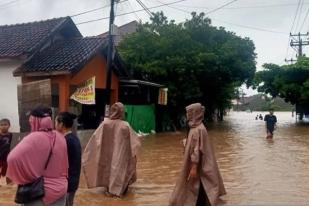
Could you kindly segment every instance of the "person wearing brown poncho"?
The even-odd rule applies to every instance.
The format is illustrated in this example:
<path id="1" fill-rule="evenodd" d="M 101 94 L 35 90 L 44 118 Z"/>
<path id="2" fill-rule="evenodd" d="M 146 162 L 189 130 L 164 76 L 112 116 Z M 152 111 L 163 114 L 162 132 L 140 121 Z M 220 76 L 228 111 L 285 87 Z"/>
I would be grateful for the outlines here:
<path id="1" fill-rule="evenodd" d="M 210 138 L 208 136 L 207 131 L 203 123 L 205 108 L 199 103 L 195 103 L 186 107 L 188 126 L 189 124 L 190 129 L 187 140 L 185 142 L 184 163 L 178 180 L 170 201 L 170 206 L 204 206 L 209 205 L 213 206 L 217 205 L 220 196 L 224 195 L 226 193 L 216 160 Z"/>
<path id="2" fill-rule="evenodd" d="M 140 141 L 135 133 L 128 123 L 124 121 L 124 107 L 122 103 L 119 102 L 112 105 L 110 112 L 110 117 L 104 120 L 94 133 L 88 143 L 85 149 L 82 160 L 82 167 L 84 172 L 87 185 L 89 188 L 102 187 L 106 190 L 106 194 L 120 197 L 125 195 L 129 185 L 136 181 L 136 159 L 137 151 L 140 146 Z"/>

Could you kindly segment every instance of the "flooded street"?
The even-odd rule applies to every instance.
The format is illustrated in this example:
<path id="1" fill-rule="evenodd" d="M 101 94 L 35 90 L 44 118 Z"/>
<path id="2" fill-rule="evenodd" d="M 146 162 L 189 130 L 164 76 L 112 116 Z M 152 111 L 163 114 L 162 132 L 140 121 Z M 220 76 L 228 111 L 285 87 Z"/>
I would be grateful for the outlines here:
<path id="1" fill-rule="evenodd" d="M 228 195 L 223 197 L 223 205 L 309 205 L 309 125 L 295 124 L 295 119 L 291 117 L 291 113 L 281 113 L 277 112 L 278 128 L 275 132 L 273 140 L 266 140 L 265 123 L 260 120 L 255 120 L 256 113 L 232 113 L 227 116 L 224 123 L 208 125 L 209 135 L 213 141 L 219 166 L 221 171 Z M 105 198 L 99 190 L 87 190 L 83 178 L 81 180 L 81 187 L 77 193 L 75 205 L 82 206 L 167 206 L 169 197 L 173 189 L 181 164 L 183 148 L 181 147 L 180 140 L 185 137 L 185 133 L 166 133 L 144 138 L 142 150 L 138 163 L 138 180 L 131 188 L 127 197 L 121 199 Z M 11 186 L 0 186 L 0 206 L 13 206 L 15 188 Z"/>

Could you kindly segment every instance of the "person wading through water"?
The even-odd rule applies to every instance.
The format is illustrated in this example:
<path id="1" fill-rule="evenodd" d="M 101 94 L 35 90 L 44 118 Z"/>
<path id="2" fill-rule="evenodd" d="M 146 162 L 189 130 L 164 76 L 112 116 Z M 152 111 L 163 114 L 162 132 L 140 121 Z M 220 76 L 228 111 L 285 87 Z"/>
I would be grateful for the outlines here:
<path id="1" fill-rule="evenodd" d="M 136 181 L 136 166 L 137 160 L 136 158 L 138 149 L 140 146 L 140 140 L 130 126 L 124 119 L 125 115 L 123 103 L 118 102 L 111 106 L 110 117 L 105 119 L 93 134 L 87 145 L 83 154 L 82 163 L 82 167 L 84 172 L 87 185 L 89 188 L 102 187 L 106 190 L 105 194 L 108 196 L 113 196 L 122 197 L 128 190 L 129 185 Z"/>
<path id="2" fill-rule="evenodd" d="M 220 174 L 214 153 L 211 141 L 208 136 L 207 131 L 203 123 L 205 109 L 199 102 L 186 107 L 187 117 L 188 124 L 190 128 L 187 139 L 185 142 L 184 163 L 174 190 L 170 200 L 170 206 L 214 206 L 218 204 L 219 197 L 226 194 L 222 178 Z"/>
<path id="3" fill-rule="evenodd" d="M 266 126 L 267 138 L 273 138 L 273 133 L 276 128 L 277 119 L 275 115 L 274 114 L 274 110 L 272 109 L 270 109 L 269 114 L 265 115 L 264 122 L 265 120 Z"/>

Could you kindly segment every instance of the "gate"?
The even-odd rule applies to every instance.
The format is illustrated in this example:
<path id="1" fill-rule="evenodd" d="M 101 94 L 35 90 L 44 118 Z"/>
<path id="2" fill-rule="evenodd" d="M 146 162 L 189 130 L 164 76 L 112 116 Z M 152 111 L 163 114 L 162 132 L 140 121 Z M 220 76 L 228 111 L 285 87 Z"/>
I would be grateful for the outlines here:
<path id="1" fill-rule="evenodd" d="M 29 125 L 27 113 L 33 109 L 35 107 L 39 105 L 44 105 L 50 107 L 51 107 L 52 102 L 51 87 L 51 81 L 52 80 L 49 79 L 45 80 L 35 81 L 33 82 L 27 83 L 20 85 L 18 85 L 18 107 L 20 124 L 20 128 L 21 132 L 29 132 L 30 130 L 30 125 Z"/>

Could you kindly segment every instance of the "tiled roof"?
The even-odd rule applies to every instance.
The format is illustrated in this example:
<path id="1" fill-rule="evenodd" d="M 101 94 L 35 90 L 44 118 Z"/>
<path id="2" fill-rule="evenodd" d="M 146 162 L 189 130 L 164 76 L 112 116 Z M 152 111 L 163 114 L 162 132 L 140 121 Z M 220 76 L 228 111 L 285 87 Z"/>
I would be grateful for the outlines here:
<path id="1" fill-rule="evenodd" d="M 64 17 L 62 18 L 57 18 L 43 21 L 12 25 L 0 26 L 0 58 L 9 58 L 22 56 L 27 54 L 31 52 L 39 46 L 62 25 L 68 22 L 73 23 L 70 17 Z"/>
<path id="2" fill-rule="evenodd" d="M 90 37 L 88 38 L 80 38 L 61 40 L 56 42 L 52 45 L 43 51 L 36 54 L 26 62 L 20 68 L 23 73 L 36 72 L 43 72 L 47 73 L 52 72 L 57 72 L 64 71 L 73 73 L 77 71 L 90 59 L 101 50 L 105 47 L 106 43 L 105 39 L 101 38 L 94 38 Z"/>
<path id="3" fill-rule="evenodd" d="M 16 76 L 23 74 L 30 73 L 43 73 L 47 75 L 54 73 L 54 74 L 63 72 L 66 73 L 75 73 L 82 69 L 84 65 L 90 61 L 93 57 L 99 53 L 104 54 L 107 48 L 107 43 L 106 39 L 97 37 L 87 37 L 85 38 L 80 38 L 61 40 L 56 42 L 52 45 L 44 50 L 36 54 L 15 71 L 14 74 Z M 118 69 L 118 74 L 122 75 L 126 73 L 123 67 L 121 65 L 114 69 Z M 115 62 L 119 61 L 118 54 L 115 58 Z M 119 65 L 119 63 L 114 63 Z"/>

